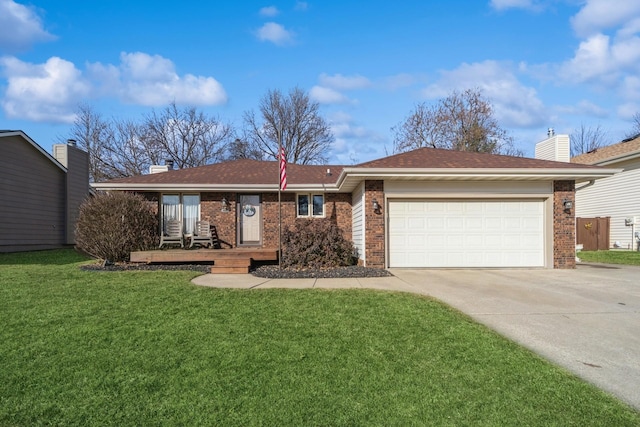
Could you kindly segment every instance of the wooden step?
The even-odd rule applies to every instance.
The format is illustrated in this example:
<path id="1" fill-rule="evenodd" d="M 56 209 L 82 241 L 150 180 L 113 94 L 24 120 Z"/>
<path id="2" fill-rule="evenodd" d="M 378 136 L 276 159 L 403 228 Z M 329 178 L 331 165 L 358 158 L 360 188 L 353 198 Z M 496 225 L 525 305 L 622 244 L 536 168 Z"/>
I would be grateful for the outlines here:
<path id="1" fill-rule="evenodd" d="M 223 267 L 251 267 L 251 258 L 229 258 L 227 259 L 214 259 L 214 266 Z"/>
<path id="2" fill-rule="evenodd" d="M 238 266 L 236 267 L 218 266 L 216 268 L 215 264 L 211 269 L 211 273 L 214 274 L 245 274 L 249 273 L 249 267 L 244 267 Z"/>

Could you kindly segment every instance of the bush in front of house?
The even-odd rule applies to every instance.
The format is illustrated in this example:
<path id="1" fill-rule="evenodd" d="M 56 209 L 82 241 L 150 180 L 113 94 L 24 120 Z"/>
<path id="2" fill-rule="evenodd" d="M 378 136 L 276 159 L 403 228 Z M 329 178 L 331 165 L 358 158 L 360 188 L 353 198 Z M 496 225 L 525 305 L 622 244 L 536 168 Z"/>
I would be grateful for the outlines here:
<path id="1" fill-rule="evenodd" d="M 283 232 L 282 239 L 282 253 L 281 266 L 285 268 L 330 268 L 353 265 L 355 249 L 351 241 L 345 239 L 336 223 L 328 219 L 298 219 L 294 226 Z"/>
<path id="2" fill-rule="evenodd" d="M 76 244 L 79 249 L 90 255 L 108 262 L 118 262 L 129 261 L 131 251 L 150 249 L 158 245 L 159 238 L 157 217 L 143 197 L 137 194 L 120 192 L 100 193 L 94 197 L 88 199 L 81 205 L 78 220 L 76 226 Z"/>

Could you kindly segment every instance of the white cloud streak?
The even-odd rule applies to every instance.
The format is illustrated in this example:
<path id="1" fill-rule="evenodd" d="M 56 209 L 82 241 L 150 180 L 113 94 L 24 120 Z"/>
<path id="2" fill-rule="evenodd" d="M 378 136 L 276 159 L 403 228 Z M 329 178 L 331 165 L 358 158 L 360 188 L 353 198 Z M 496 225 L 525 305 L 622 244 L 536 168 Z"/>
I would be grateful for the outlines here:
<path id="1" fill-rule="evenodd" d="M 83 77 L 81 71 L 76 68 L 74 64 L 57 57 L 52 57 L 43 64 L 29 64 L 12 57 L 0 58 L 0 66 L 4 69 L 4 73 L 7 77 L 7 86 L 1 105 L 8 117 L 35 121 L 56 122 L 71 122 L 75 117 L 73 109 L 78 102 L 89 95 L 91 91 L 91 86 Z"/>
<path id="2" fill-rule="evenodd" d="M 12 0 L 0 0 L 0 49 L 6 52 L 19 52 L 27 49 L 34 43 L 54 40 L 56 37 L 47 32 L 43 27 L 41 20 L 34 9 L 17 3 Z"/>
<path id="3" fill-rule="evenodd" d="M 272 17 L 276 16 L 280 13 L 276 6 L 268 6 L 260 9 L 259 13 L 261 16 L 268 17 Z"/>
<path id="4" fill-rule="evenodd" d="M 256 36 L 260 41 L 264 41 L 273 43 L 279 46 L 287 45 L 292 43 L 294 39 L 294 34 L 290 31 L 286 30 L 284 26 L 281 25 L 274 22 L 267 22 L 261 27 L 256 31 Z"/>
<path id="5" fill-rule="evenodd" d="M 588 37 L 608 29 L 623 26 L 631 21 L 640 14 L 640 3 L 636 0 L 617 0 L 613 2 L 610 0 L 587 0 L 583 8 L 571 19 L 571 23 L 576 34 L 580 37 Z"/>
<path id="6" fill-rule="evenodd" d="M 147 106 L 159 106 L 175 102 L 179 104 L 198 105 L 216 105 L 225 103 L 227 99 L 224 89 L 220 83 L 212 77 L 198 76 L 188 74 L 181 76 L 177 74 L 172 61 L 157 55 L 136 52 L 134 53 L 121 53 L 119 65 L 94 63 L 87 65 L 84 71 L 79 70 L 73 63 L 57 57 L 52 57 L 43 64 L 30 64 L 13 57 L 0 58 L 0 66 L 7 80 L 6 89 L 1 104 L 8 117 L 26 119 L 35 121 L 68 122 L 73 121 L 75 109 L 79 103 L 89 98 L 114 97 L 125 103 Z"/>

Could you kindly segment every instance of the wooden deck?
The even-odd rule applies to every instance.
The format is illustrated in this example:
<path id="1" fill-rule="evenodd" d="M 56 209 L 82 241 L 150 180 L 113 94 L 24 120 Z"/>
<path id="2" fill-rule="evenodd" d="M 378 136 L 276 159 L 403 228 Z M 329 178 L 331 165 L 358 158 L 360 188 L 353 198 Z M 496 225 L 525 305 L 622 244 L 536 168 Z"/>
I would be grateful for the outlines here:
<path id="1" fill-rule="evenodd" d="M 182 263 L 205 262 L 213 264 L 211 271 L 213 273 L 248 273 L 253 261 L 276 261 L 278 258 L 277 250 L 273 249 L 243 248 L 235 248 L 231 249 L 174 249 L 131 252 L 130 256 L 131 262 L 148 263 Z"/>

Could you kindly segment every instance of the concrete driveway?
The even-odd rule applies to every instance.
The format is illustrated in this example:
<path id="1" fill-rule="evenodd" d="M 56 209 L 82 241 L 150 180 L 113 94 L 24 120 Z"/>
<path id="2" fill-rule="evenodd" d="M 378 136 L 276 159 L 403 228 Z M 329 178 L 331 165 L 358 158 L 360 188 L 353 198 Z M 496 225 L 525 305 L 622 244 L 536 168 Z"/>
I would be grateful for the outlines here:
<path id="1" fill-rule="evenodd" d="M 640 410 L 640 267 L 587 264 L 581 264 L 574 270 L 391 270 L 396 277 L 416 289 L 418 293 L 432 296 L 469 315 L 474 319 L 600 387 Z"/>
<path id="2" fill-rule="evenodd" d="M 390 269 L 395 277 L 346 279 L 266 279 L 248 275 L 203 275 L 192 281 L 201 286 L 245 288 L 365 288 L 402 291 L 431 296 L 450 305 L 489 327 L 616 396 L 640 411 L 640 267 L 581 264 L 574 270 L 526 269 L 502 270 L 468 269 L 464 270 L 404 269 Z"/>

